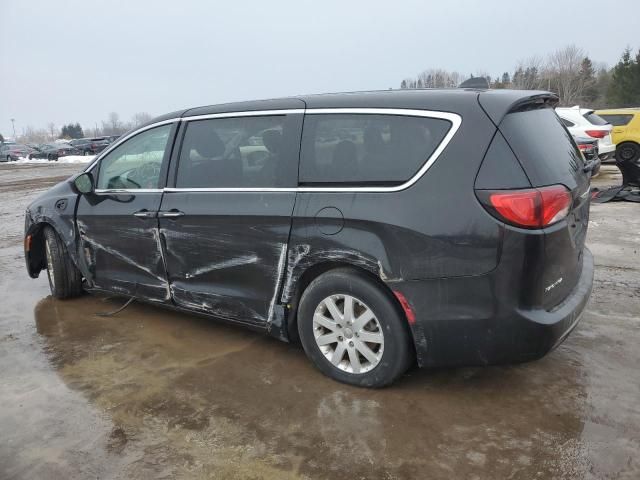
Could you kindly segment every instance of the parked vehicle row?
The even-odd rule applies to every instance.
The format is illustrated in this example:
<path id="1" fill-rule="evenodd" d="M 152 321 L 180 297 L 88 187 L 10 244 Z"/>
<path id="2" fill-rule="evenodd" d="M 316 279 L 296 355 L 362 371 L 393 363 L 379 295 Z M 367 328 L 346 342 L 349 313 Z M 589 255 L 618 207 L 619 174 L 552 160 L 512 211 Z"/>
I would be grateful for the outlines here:
<path id="1" fill-rule="evenodd" d="M 32 159 L 46 159 L 52 161 L 56 161 L 61 157 L 72 155 L 81 155 L 81 151 L 67 143 L 52 143 L 50 144 L 43 144 L 36 146 L 32 152 L 28 154 L 27 158 Z"/>
<path id="2" fill-rule="evenodd" d="M 112 141 L 109 138 L 111 137 L 95 137 L 93 138 L 84 138 L 72 140 L 70 143 L 70 145 L 80 152 L 81 155 L 95 155 L 99 153 L 107 147 Z"/>
<path id="3" fill-rule="evenodd" d="M 5 162 L 16 161 L 22 157 L 27 157 L 34 150 L 29 147 L 25 145 L 12 143 L 3 143 L 0 147 L 0 161 Z"/>
<path id="4" fill-rule="evenodd" d="M 361 386 L 386 386 L 411 366 L 480 365 L 537 359 L 559 345 L 577 324 L 590 295 L 593 279 L 593 257 L 585 246 L 589 215 L 590 165 L 554 111 L 558 98 L 547 92 L 469 89 L 392 91 L 308 96 L 186 109 L 152 120 L 101 154 L 83 172 L 59 184 L 36 199 L 26 210 L 24 246 L 28 274 L 35 278 L 45 269 L 53 297 L 70 298 L 86 290 L 105 292 L 238 323 L 286 341 L 299 341 L 318 370 L 340 381 Z"/>
<path id="5" fill-rule="evenodd" d="M 61 157 L 73 155 L 96 155 L 102 151 L 120 137 L 116 135 L 114 136 L 108 136 L 77 139 L 69 141 L 57 141 L 52 143 L 40 144 L 17 144 L 14 142 L 5 142 L 0 145 L 0 161 L 7 162 L 12 161 L 16 161 L 21 158 L 36 159 L 46 159 L 52 161 L 56 161 Z"/>
<path id="6" fill-rule="evenodd" d="M 564 124 L 574 137 L 597 139 L 598 143 L 599 158 L 602 160 L 607 160 L 614 157 L 616 147 L 612 140 L 611 132 L 613 127 L 608 121 L 596 114 L 594 110 L 582 108 L 576 106 L 569 108 L 556 108 L 556 112 Z"/>

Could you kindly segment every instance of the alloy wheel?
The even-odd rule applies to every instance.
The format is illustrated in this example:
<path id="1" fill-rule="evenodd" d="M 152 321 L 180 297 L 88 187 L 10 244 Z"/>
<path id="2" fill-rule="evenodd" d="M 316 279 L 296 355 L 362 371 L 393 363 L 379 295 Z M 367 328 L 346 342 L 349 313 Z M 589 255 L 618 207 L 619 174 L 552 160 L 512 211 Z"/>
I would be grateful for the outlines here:
<path id="1" fill-rule="evenodd" d="M 361 374 L 372 370 L 380 363 L 384 349 L 384 336 L 382 328 L 374 312 L 363 302 L 355 297 L 344 294 L 336 294 L 323 299 L 315 310 L 313 320 L 313 330 L 316 344 L 326 359 L 339 369 L 352 374 Z"/>

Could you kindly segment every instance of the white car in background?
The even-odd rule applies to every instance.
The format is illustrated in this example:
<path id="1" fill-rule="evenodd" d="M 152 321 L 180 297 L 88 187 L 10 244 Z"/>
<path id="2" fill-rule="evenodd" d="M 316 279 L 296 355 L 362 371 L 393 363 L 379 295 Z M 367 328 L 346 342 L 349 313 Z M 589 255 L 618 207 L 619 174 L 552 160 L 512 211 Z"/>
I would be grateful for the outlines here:
<path id="1" fill-rule="evenodd" d="M 575 137 L 589 137 L 598 139 L 598 143 L 599 159 L 604 160 L 611 159 L 615 153 L 615 145 L 612 141 L 611 133 L 613 126 L 601 117 L 595 114 L 593 109 L 587 109 L 576 106 L 567 108 L 556 108 L 556 112 L 570 132 Z"/>

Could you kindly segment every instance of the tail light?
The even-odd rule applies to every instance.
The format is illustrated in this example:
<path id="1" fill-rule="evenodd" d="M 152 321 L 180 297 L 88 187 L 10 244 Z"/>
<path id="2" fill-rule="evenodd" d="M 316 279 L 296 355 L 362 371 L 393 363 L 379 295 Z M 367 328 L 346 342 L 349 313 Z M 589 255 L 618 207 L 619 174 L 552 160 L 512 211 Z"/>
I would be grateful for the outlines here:
<path id="1" fill-rule="evenodd" d="M 584 144 L 578 144 L 578 148 L 582 151 L 590 151 L 594 149 L 595 147 L 594 145 Z"/>
<path id="2" fill-rule="evenodd" d="M 480 190 L 476 191 L 478 197 L 482 204 L 490 213 L 505 222 L 523 228 L 544 228 L 561 220 L 568 215 L 572 200 L 570 191 L 562 185 L 555 185 L 551 186 L 529 189 L 511 190 Z"/>
<path id="3" fill-rule="evenodd" d="M 601 139 L 608 135 L 609 133 L 608 131 L 604 130 L 586 130 L 585 133 L 591 137 Z"/>

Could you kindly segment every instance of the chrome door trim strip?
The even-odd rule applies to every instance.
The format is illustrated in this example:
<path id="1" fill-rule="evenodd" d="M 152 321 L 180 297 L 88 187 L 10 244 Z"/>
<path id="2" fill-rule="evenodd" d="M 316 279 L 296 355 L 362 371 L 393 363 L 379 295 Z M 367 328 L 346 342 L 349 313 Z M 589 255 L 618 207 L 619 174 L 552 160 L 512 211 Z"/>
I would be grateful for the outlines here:
<path id="1" fill-rule="evenodd" d="M 93 193 L 100 194 L 127 194 L 148 193 L 163 193 L 163 189 L 96 189 Z"/>

